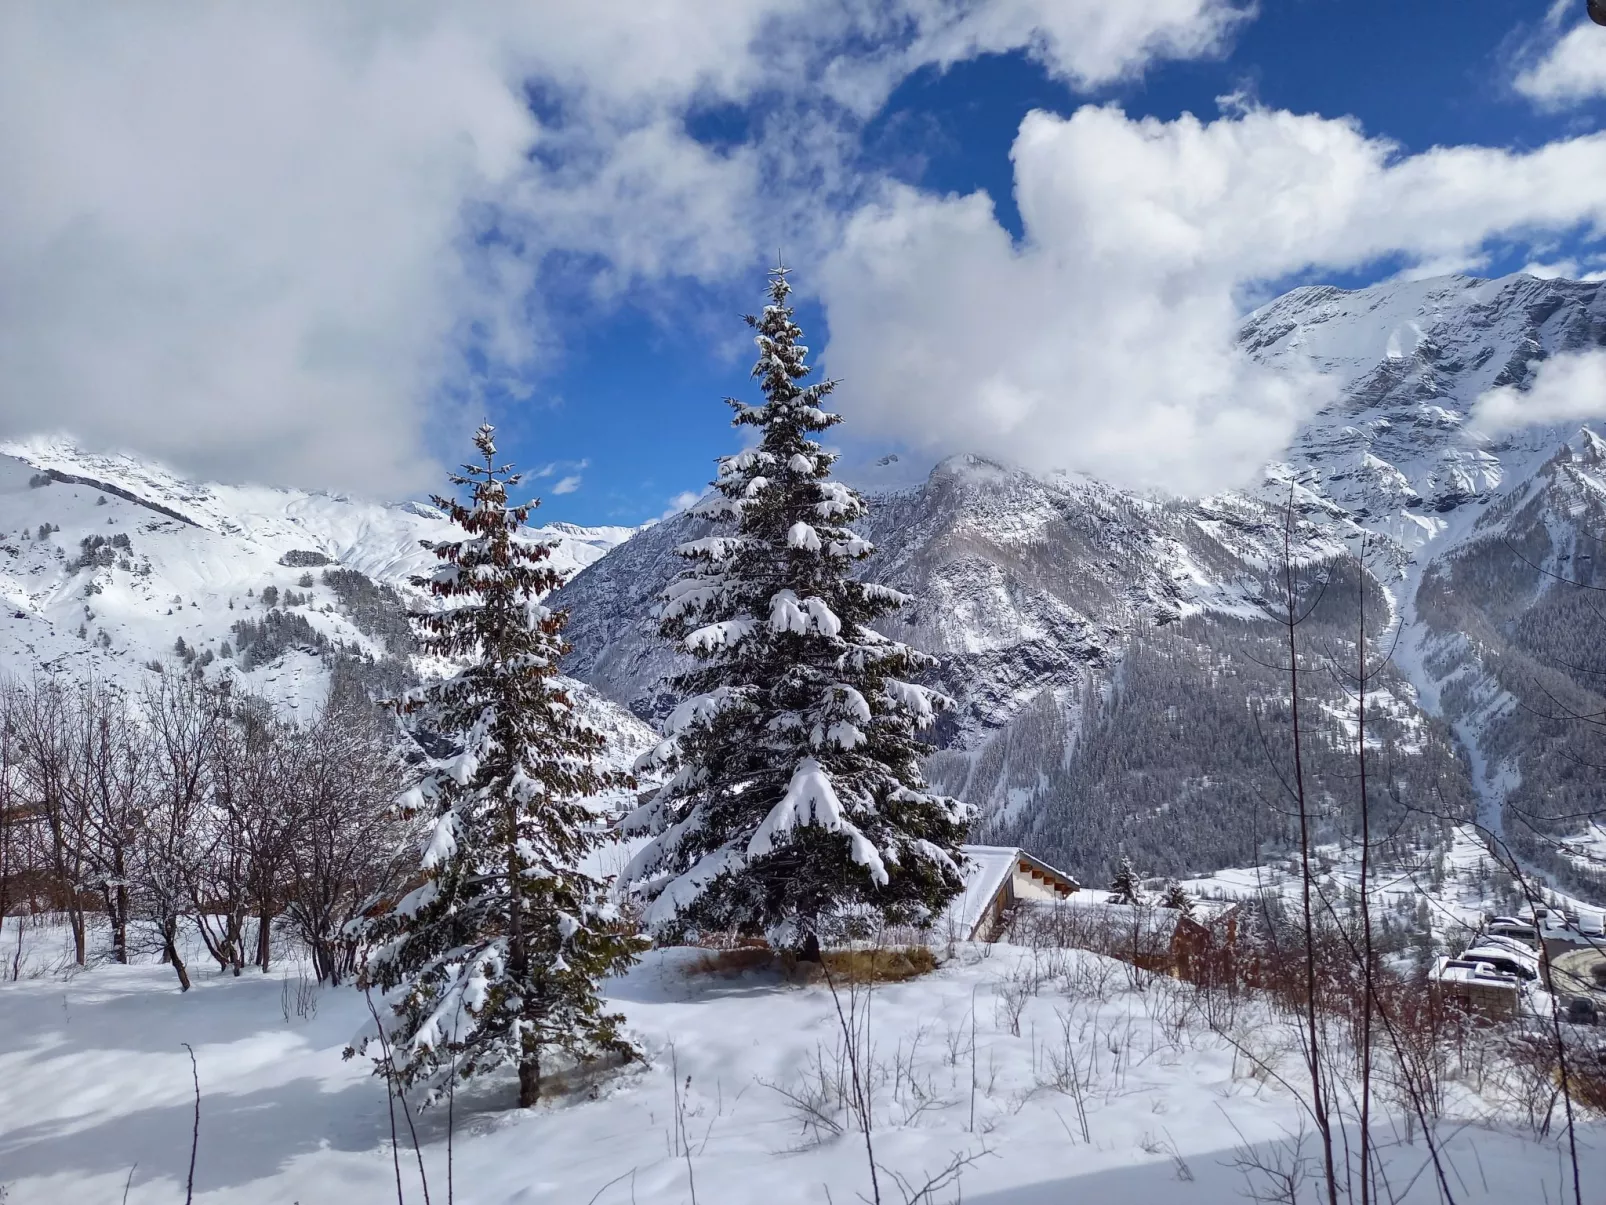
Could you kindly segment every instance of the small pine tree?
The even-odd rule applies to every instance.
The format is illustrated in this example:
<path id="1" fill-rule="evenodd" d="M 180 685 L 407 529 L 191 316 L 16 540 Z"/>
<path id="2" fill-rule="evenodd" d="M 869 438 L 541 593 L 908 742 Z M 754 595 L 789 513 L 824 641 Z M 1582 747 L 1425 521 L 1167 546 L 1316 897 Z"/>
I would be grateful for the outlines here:
<path id="1" fill-rule="evenodd" d="M 1178 882 L 1170 879 L 1167 884 L 1161 902 L 1162 907 L 1179 911 L 1185 916 L 1192 916 L 1193 910 L 1193 901 Z"/>
<path id="2" fill-rule="evenodd" d="M 1138 877 L 1131 861 L 1127 856 L 1122 855 L 1109 888 L 1111 902 L 1126 905 L 1137 905 L 1144 902 Z"/>
<path id="3" fill-rule="evenodd" d="M 539 603 L 562 579 L 547 562 L 551 547 L 515 539 L 535 503 L 510 507 L 507 494 L 522 478 L 496 461 L 492 427 L 484 425 L 474 439 L 484 463 L 467 465 L 451 482 L 472 488 L 470 503 L 439 497 L 432 499 L 467 536 L 429 546 L 440 563 L 432 575 L 413 579 L 445 605 L 410 615 L 425 653 L 468 662 L 456 675 L 420 687 L 399 704 L 414 721 L 456 741 L 457 752 L 429 762 L 421 781 L 402 797 L 407 811 L 427 818 L 420 883 L 367 927 L 373 946 L 362 981 L 387 991 L 389 1068 L 404 1085 L 424 1084 L 426 1103 L 437 1098 L 454 1073 L 463 1080 L 508 1063 L 517 1066 L 520 1107 L 534 1104 L 555 1051 L 585 1062 L 602 1056 L 637 1057 L 618 1016 L 603 1010 L 598 981 L 632 964 L 647 943 L 625 932 L 606 899 L 605 884 L 577 868 L 602 838 L 583 798 L 628 784 L 628 777 L 596 766 L 606 739 L 579 719 L 569 696 L 552 681 L 567 647 L 560 634 L 567 617 Z"/>
<path id="4" fill-rule="evenodd" d="M 687 543 L 676 550 L 694 564 L 666 590 L 661 630 L 701 662 L 674 682 L 685 698 L 669 720 L 667 740 L 638 764 L 668 773 L 667 783 L 627 821 L 627 831 L 655 834 L 624 872 L 651 902 L 648 923 L 667 938 L 700 931 L 743 932 L 816 957 L 823 929 L 932 921 L 961 888 L 958 850 L 968 813 L 962 803 L 927 791 L 919 766 L 925 747 L 917 736 L 951 700 L 908 679 L 934 660 L 869 626 L 907 601 L 898 591 L 849 577 L 848 568 L 873 550 L 849 525 L 868 511 L 862 496 L 829 476 L 835 457 L 813 438 L 841 421 L 820 408 L 835 382 L 800 384 L 811 371 L 788 298 L 787 270 L 771 272 L 768 307 L 747 322 L 755 329 L 763 404 L 753 407 L 730 398 L 735 426 L 756 428 L 758 445 L 720 461 L 716 497 L 698 513 L 734 524 L 735 530 Z"/>

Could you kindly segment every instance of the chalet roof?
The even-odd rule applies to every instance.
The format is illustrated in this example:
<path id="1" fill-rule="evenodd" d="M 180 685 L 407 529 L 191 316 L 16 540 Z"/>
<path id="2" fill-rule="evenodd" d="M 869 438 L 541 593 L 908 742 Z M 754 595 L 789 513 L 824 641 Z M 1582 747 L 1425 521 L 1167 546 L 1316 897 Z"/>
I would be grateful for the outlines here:
<path id="1" fill-rule="evenodd" d="M 1079 886 L 1073 877 L 1041 861 L 1018 847 L 964 845 L 959 848 L 967 860 L 964 890 L 952 902 L 939 926 L 967 939 L 973 934 L 994 899 L 1009 880 L 1016 867 L 1023 862 L 1045 876 L 1066 883 L 1073 891 Z"/>

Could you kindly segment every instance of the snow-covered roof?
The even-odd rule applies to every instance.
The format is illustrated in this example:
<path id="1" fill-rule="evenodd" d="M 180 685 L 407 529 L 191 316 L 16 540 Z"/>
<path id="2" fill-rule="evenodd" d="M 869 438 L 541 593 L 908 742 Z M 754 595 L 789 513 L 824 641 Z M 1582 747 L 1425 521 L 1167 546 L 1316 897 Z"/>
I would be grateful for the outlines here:
<path id="1" fill-rule="evenodd" d="M 1469 958 L 1454 959 L 1439 958 L 1430 977 L 1441 983 L 1471 985 L 1516 993 L 1520 991 L 1520 983 L 1516 976 L 1497 971 L 1488 963 Z"/>
<path id="2" fill-rule="evenodd" d="M 967 860 L 964 890 L 950 904 L 938 927 L 968 940 L 973 939 L 978 926 L 986 917 L 991 904 L 1019 865 L 1024 862 L 1046 877 L 1059 880 L 1075 890 L 1077 886 L 1075 879 L 1014 846 L 964 845 L 959 848 Z"/>
<path id="3" fill-rule="evenodd" d="M 1476 938 L 1463 957 L 1471 957 L 1474 948 L 1491 951 L 1531 966 L 1537 971 L 1539 964 L 1539 957 L 1534 947 L 1522 939 L 1498 933 L 1485 932 Z"/>
<path id="4" fill-rule="evenodd" d="M 1018 847 L 966 845 L 960 848 L 967 860 L 964 890 L 949 905 L 941 927 L 967 940 L 971 938 L 998 892 L 1008 880 L 1021 854 Z"/>
<path id="5" fill-rule="evenodd" d="M 1520 951 L 1511 949 L 1505 945 L 1482 944 L 1467 949 L 1460 955 L 1460 959 L 1469 962 L 1478 962 L 1498 966 L 1501 962 L 1523 968 L 1529 977 L 1536 977 L 1539 972 L 1539 959 L 1530 951 Z"/>

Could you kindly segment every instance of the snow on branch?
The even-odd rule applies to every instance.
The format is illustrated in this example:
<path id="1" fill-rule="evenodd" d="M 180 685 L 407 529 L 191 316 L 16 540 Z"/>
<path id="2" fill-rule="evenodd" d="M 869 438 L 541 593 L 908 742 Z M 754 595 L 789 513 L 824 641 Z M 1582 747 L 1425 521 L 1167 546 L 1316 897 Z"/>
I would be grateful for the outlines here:
<path id="1" fill-rule="evenodd" d="M 816 553 L 821 550 L 821 541 L 815 529 L 809 524 L 800 520 L 792 525 L 787 532 L 787 543 L 788 547 Z"/>
<path id="2" fill-rule="evenodd" d="M 910 601 L 910 595 L 890 587 L 870 582 L 863 582 L 859 584 L 862 595 L 867 600 L 890 603 L 900 607 Z"/>
<path id="3" fill-rule="evenodd" d="M 812 597 L 800 601 L 791 589 L 782 589 L 771 598 L 770 630 L 778 634 L 789 632 L 806 635 L 811 629 L 827 637 L 837 637 L 841 630 L 841 621 L 823 600 Z"/>
<path id="4" fill-rule="evenodd" d="M 739 618 L 710 624 L 695 630 L 685 637 L 684 646 L 688 651 L 695 653 L 711 653 L 722 648 L 734 648 L 754 632 L 758 626 L 755 620 L 744 618 Z"/>
<path id="5" fill-rule="evenodd" d="M 740 536 L 711 536 L 679 544 L 675 549 L 676 554 L 683 557 L 703 559 L 717 562 L 725 560 L 734 552 L 746 546 L 750 542 Z"/>
<path id="6" fill-rule="evenodd" d="M 849 836 L 853 861 L 868 868 L 874 882 L 884 886 L 889 880 L 884 861 L 875 847 L 846 816 L 828 774 L 815 758 L 804 758 L 796 766 L 784 797 L 774 806 L 749 841 L 746 852 L 749 858 L 765 856 L 781 844 L 780 838 L 797 828 L 811 825 L 835 833 L 842 833 Z"/>
<path id="7" fill-rule="evenodd" d="M 928 727 L 934 720 L 936 711 L 949 705 L 949 700 L 941 693 L 919 685 L 894 679 L 887 679 L 883 687 L 885 696 L 896 706 L 912 715 L 917 726 L 921 728 Z"/>

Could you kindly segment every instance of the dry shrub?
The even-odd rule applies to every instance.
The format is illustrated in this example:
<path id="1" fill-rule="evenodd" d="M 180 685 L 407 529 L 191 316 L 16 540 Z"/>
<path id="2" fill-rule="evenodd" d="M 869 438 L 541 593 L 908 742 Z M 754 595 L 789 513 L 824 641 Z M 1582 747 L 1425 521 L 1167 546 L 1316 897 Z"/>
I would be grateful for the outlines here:
<path id="1" fill-rule="evenodd" d="M 777 952 L 755 938 L 705 951 L 687 967 L 687 974 L 718 977 L 740 977 L 749 974 L 771 972 L 790 982 L 804 984 L 824 982 L 826 969 L 838 984 L 902 983 L 929 973 L 937 968 L 938 962 L 931 950 L 924 946 L 827 950 L 822 952 L 823 964 L 801 961 L 792 951 Z"/>
<path id="2" fill-rule="evenodd" d="M 822 953 L 822 960 L 833 978 L 839 982 L 854 983 L 902 983 L 932 972 L 939 966 L 936 957 L 928 947 L 917 945 L 908 947 L 828 950 Z"/>
<path id="3" fill-rule="evenodd" d="M 1597 1059 L 1585 1063 L 1577 1067 L 1569 1067 L 1568 1082 L 1575 1104 L 1598 1115 L 1606 1115 L 1606 1064 Z"/>
<path id="4" fill-rule="evenodd" d="M 719 977 L 739 977 L 751 973 L 778 969 L 778 957 L 770 947 L 760 939 L 744 939 L 721 945 L 717 948 L 705 949 L 687 968 L 688 975 L 701 975 Z"/>

